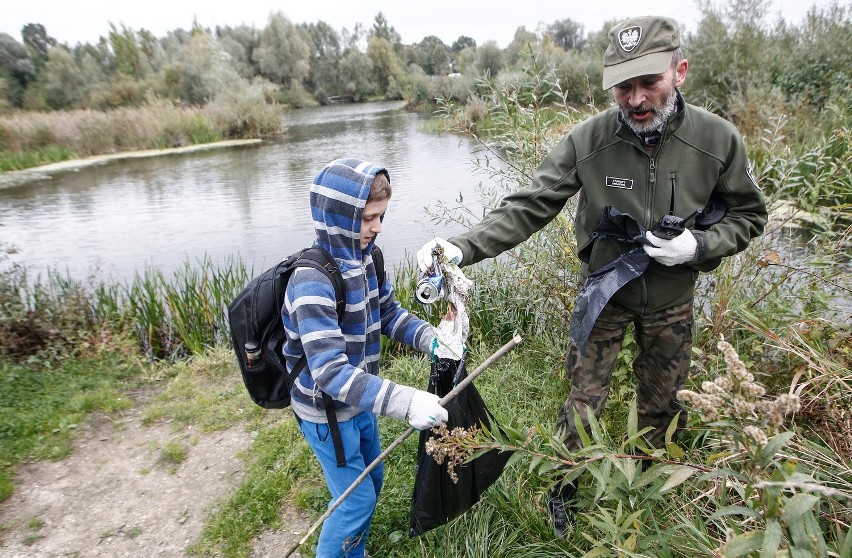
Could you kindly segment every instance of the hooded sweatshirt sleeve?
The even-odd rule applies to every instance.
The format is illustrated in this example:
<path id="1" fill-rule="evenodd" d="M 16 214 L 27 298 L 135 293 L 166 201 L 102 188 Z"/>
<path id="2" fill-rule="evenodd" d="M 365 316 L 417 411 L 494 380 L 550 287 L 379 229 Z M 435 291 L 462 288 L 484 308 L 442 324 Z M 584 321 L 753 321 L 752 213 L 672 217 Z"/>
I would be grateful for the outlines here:
<path id="1" fill-rule="evenodd" d="M 382 333 L 387 337 L 410 346 L 423 353 L 429 353 L 435 334 L 431 324 L 417 317 L 401 306 L 395 297 L 395 291 L 389 280 L 380 286 L 379 293 L 379 299 L 381 314 Z"/>
<path id="2" fill-rule="evenodd" d="M 310 268 L 300 268 L 295 271 L 288 284 L 285 302 L 287 319 L 283 322 L 289 338 L 300 338 L 302 349 L 307 359 L 307 370 L 302 372 L 299 383 L 308 388 L 312 386 L 326 393 L 336 400 L 378 414 L 404 420 L 415 388 L 404 386 L 368 373 L 361 368 L 351 364 L 346 352 L 348 342 L 339 327 L 335 304 L 334 289 L 329 279 L 320 271 Z"/>

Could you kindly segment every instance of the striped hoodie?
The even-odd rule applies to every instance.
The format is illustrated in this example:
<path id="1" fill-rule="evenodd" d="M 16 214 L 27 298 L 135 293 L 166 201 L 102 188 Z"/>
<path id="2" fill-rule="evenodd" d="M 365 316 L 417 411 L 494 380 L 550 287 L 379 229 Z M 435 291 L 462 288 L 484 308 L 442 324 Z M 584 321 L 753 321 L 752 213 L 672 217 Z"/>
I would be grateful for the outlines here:
<path id="1" fill-rule="evenodd" d="M 427 353 L 435 334 L 430 324 L 412 315 L 396 301 L 391 283 L 386 280 L 380 291 L 371 254 L 375 239 L 363 251 L 360 246 L 360 232 L 362 215 L 373 179 L 378 172 L 388 173 L 385 168 L 357 159 L 341 159 L 328 164 L 315 178 L 310 191 L 310 205 L 316 233 L 315 245 L 324 248 L 333 256 L 340 269 L 346 290 L 345 313 L 338 324 L 333 286 L 326 275 L 312 268 L 297 268 L 288 283 L 282 317 L 287 339 L 282 350 L 290 370 L 304 353 L 307 357 L 307 367 L 299 376 L 291 392 L 293 410 L 300 418 L 317 423 L 327 422 L 321 390 L 333 398 L 338 421 L 348 420 L 363 410 L 404 420 L 415 389 L 378 377 L 381 334 Z"/>

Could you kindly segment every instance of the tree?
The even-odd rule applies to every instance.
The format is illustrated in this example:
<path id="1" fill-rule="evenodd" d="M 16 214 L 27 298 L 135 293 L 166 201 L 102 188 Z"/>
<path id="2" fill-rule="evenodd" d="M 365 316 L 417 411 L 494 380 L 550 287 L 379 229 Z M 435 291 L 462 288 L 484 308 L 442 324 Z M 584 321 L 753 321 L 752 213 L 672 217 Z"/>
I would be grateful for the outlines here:
<path id="1" fill-rule="evenodd" d="M 503 53 L 495 41 L 489 41 L 477 48 L 475 65 L 476 73 L 481 74 L 487 71 L 493 76 L 497 74 L 504 66 Z"/>
<path id="2" fill-rule="evenodd" d="M 761 23 L 767 12 L 767 0 L 732 0 L 727 7 L 718 8 L 706 4 L 702 9 L 702 17 L 696 34 L 690 37 L 688 52 L 690 63 L 690 76 L 687 82 L 688 90 L 698 92 L 693 98 L 701 104 L 710 104 L 728 118 L 732 118 L 731 101 L 736 98 L 745 98 L 749 90 L 767 79 L 759 75 L 771 66 L 766 58 L 768 50 L 768 37 Z"/>
<path id="3" fill-rule="evenodd" d="M 477 51 L 476 47 L 467 47 L 457 53 L 455 61 L 456 70 L 466 75 L 474 74 L 476 71 L 476 61 Z"/>
<path id="4" fill-rule="evenodd" d="M 397 78 L 402 72 L 402 68 L 399 60 L 390 42 L 384 38 L 374 35 L 370 40 L 368 45 L 367 54 L 372 63 L 373 73 L 375 77 L 375 81 L 379 89 L 384 92 L 388 91 L 389 83 Z"/>
<path id="5" fill-rule="evenodd" d="M 260 32 L 254 27 L 243 24 L 237 27 L 216 27 L 215 35 L 221 47 L 231 58 L 236 70 L 245 78 L 250 80 L 259 72 L 253 62 L 252 56 L 260 42 Z"/>
<path id="6" fill-rule="evenodd" d="M 508 46 L 506 50 L 506 55 L 508 63 L 513 66 L 519 59 L 521 51 L 537 44 L 538 44 L 538 36 L 533 32 L 527 31 L 525 26 L 519 26 L 516 30 L 513 40 Z"/>
<path id="7" fill-rule="evenodd" d="M 395 49 L 401 45 L 401 37 L 394 27 L 390 26 L 382 12 L 380 11 L 375 17 L 373 27 L 370 32 L 370 37 L 378 37 L 384 39 Z"/>
<path id="8" fill-rule="evenodd" d="M 60 47 L 50 48 L 47 54 L 47 59 L 43 71 L 43 90 L 45 101 L 51 109 L 60 109 L 77 108 L 85 105 L 88 94 L 87 84 L 83 75 L 70 52 L 66 48 Z"/>
<path id="9" fill-rule="evenodd" d="M 430 64 L 433 75 L 445 76 L 449 73 L 451 68 L 450 65 L 451 60 L 447 48 L 442 44 L 436 44 L 433 49 L 430 58 Z"/>
<path id="10" fill-rule="evenodd" d="M 476 48 L 476 41 L 472 38 L 468 36 L 461 35 L 451 46 L 451 51 L 454 53 L 458 53 L 466 48 Z"/>
<path id="11" fill-rule="evenodd" d="M 267 26 L 261 31 L 260 44 L 254 54 L 254 59 L 258 63 L 261 74 L 272 82 L 281 84 L 290 88 L 294 83 L 299 84 L 305 79 L 309 71 L 309 63 L 310 49 L 302 33 L 280 11 L 270 15 Z"/>
<path id="12" fill-rule="evenodd" d="M 364 29 L 363 25 L 359 22 L 355 24 L 352 32 L 348 31 L 345 27 L 341 30 L 341 43 L 345 52 L 349 50 L 356 50 L 361 51 L 365 46 L 363 42 L 367 33 Z"/>
<path id="13" fill-rule="evenodd" d="M 319 21 L 315 24 L 300 24 L 300 28 L 308 38 L 308 44 L 311 49 L 310 60 L 310 70 L 306 80 L 307 87 L 320 97 L 341 94 L 342 90 L 338 74 L 338 69 L 341 56 L 341 46 L 339 34 L 327 22 Z"/>
<path id="14" fill-rule="evenodd" d="M 171 64 L 165 68 L 163 81 L 166 88 L 166 94 L 189 104 L 205 104 L 225 92 L 245 90 L 249 83 L 238 73 L 229 56 L 209 33 L 201 32 L 193 35 L 188 45 L 173 58 Z"/>
<path id="15" fill-rule="evenodd" d="M 585 47 L 584 30 L 584 26 L 580 23 L 568 18 L 554 22 L 547 27 L 545 32 L 552 37 L 554 44 L 565 50 L 581 50 Z"/>
<path id="16" fill-rule="evenodd" d="M 0 33 L 0 78 L 6 81 L 6 98 L 13 107 L 22 107 L 23 93 L 28 84 L 36 78 L 36 68 L 29 53 L 25 47 L 7 33 Z"/>
<path id="17" fill-rule="evenodd" d="M 151 67 L 137 40 L 136 33 L 130 28 L 122 24 L 120 29 L 110 22 L 110 30 L 108 38 L 115 62 L 115 67 L 118 72 L 139 80 L 145 77 L 151 73 Z"/>
<path id="18" fill-rule="evenodd" d="M 419 53 L 420 63 L 426 73 L 433 76 L 435 73 L 432 67 L 432 55 L 437 45 L 445 46 L 439 37 L 432 35 L 433 36 L 428 36 L 415 45 Z"/>
<path id="19" fill-rule="evenodd" d="M 40 69 L 47 59 L 49 49 L 57 44 L 56 40 L 47 34 L 44 25 L 31 23 L 25 25 L 22 29 L 21 33 L 24 45 L 29 51 L 35 64 L 36 68 Z"/>
<path id="20" fill-rule="evenodd" d="M 373 71 L 372 62 L 370 58 L 365 54 L 356 49 L 349 49 L 343 56 L 340 63 L 340 76 L 347 93 L 357 101 L 371 94 L 376 89 L 372 80 Z"/>
<path id="21" fill-rule="evenodd" d="M 165 52 L 160 42 L 152 32 L 144 28 L 139 30 L 137 35 L 139 47 L 142 53 L 147 61 L 150 68 L 155 72 L 160 70 L 167 61 Z"/>

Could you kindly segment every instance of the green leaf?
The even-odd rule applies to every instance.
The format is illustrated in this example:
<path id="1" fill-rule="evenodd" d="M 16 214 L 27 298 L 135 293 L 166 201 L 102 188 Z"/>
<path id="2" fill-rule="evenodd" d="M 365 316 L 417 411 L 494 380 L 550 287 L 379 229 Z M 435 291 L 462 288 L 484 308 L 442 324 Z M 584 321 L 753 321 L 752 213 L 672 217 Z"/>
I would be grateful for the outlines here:
<path id="1" fill-rule="evenodd" d="M 667 455 L 671 458 L 680 460 L 684 457 L 685 453 L 676 443 L 666 442 L 666 451 Z"/>
<path id="2" fill-rule="evenodd" d="M 712 467 L 718 460 L 724 459 L 730 456 L 730 451 L 725 451 L 709 454 L 705 459 L 705 463 L 708 467 Z"/>
<path id="3" fill-rule="evenodd" d="M 672 489 L 686 481 L 689 478 L 697 472 L 694 468 L 685 466 L 679 467 L 668 478 L 658 492 L 665 492 Z"/>
<path id="4" fill-rule="evenodd" d="M 708 518 L 708 522 L 725 516 L 734 515 L 740 515 L 753 518 L 760 518 L 760 513 L 750 508 L 743 506 L 727 506 L 716 511 Z"/>
<path id="5" fill-rule="evenodd" d="M 507 468 L 524 457 L 524 454 L 521 452 L 516 452 L 512 454 L 507 462 L 506 467 Z"/>
<path id="6" fill-rule="evenodd" d="M 588 434 L 583 424 L 579 414 L 575 409 L 573 415 L 576 430 L 581 442 L 582 447 L 591 446 L 591 439 Z"/>
<path id="7" fill-rule="evenodd" d="M 764 533 L 761 529 L 757 531 L 751 531 L 737 536 L 725 544 L 721 549 L 721 553 L 724 558 L 735 558 L 745 556 L 760 549 L 763 543 L 764 537 Z"/>
<path id="8" fill-rule="evenodd" d="M 810 550 L 808 549 L 791 546 L 789 549 L 790 558 L 815 558 L 815 554 Z"/>
<path id="9" fill-rule="evenodd" d="M 804 514 L 812 509 L 819 499 L 817 496 L 810 494 L 800 494 L 795 495 L 784 503 L 783 508 L 783 516 L 785 520 L 789 522 L 798 519 Z"/>
<path id="10" fill-rule="evenodd" d="M 672 443 L 673 437 L 677 429 L 680 413 L 679 411 L 672 420 L 668 426 L 665 435 L 665 443 L 667 447 Z"/>
<path id="11" fill-rule="evenodd" d="M 583 558 L 596 558 L 602 556 L 612 556 L 611 552 L 608 548 L 604 547 L 597 547 L 582 555 Z"/>
<path id="12" fill-rule="evenodd" d="M 630 403 L 627 424 L 627 435 L 631 438 L 637 435 L 638 431 L 638 416 L 636 402 L 634 398 Z"/>
<path id="13" fill-rule="evenodd" d="M 641 475 L 637 484 L 637 488 L 643 487 L 651 483 L 664 473 L 667 473 L 672 470 L 672 466 L 657 464 L 647 467 Z"/>
<path id="14" fill-rule="evenodd" d="M 776 455 L 784 445 L 788 442 L 795 436 L 794 432 L 786 431 L 788 432 L 783 432 L 771 438 L 761 451 L 761 456 L 765 459 L 770 459 Z"/>
<path id="15" fill-rule="evenodd" d="M 776 558 L 776 554 L 781 542 L 782 536 L 782 529 L 780 523 L 775 519 L 771 519 L 767 521 L 761 553 L 759 558 Z"/>
<path id="16" fill-rule="evenodd" d="M 852 528 L 847 530 L 846 535 L 843 540 L 840 551 L 840 556 L 852 556 Z"/>

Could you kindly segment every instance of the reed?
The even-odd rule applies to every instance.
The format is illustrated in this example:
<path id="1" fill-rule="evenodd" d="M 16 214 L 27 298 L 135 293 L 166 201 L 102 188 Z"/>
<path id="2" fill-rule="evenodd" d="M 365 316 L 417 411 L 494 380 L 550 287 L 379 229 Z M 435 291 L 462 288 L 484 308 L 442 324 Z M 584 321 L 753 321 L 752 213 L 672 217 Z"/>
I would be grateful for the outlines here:
<path id="1" fill-rule="evenodd" d="M 227 306 L 251 278 L 251 269 L 241 260 L 232 256 L 220 263 L 214 262 L 207 254 L 194 262 L 187 260 L 167 278 L 161 270 L 148 265 L 130 281 L 120 285 L 101 284 L 96 292 L 97 298 L 96 305 L 105 320 L 120 328 L 131 328 L 138 336 L 143 350 L 151 359 L 172 358 L 192 354 L 202 354 L 211 347 L 229 341 L 227 314 Z"/>
<path id="2" fill-rule="evenodd" d="M 235 96 L 224 97 L 203 107 L 181 107 L 162 101 L 152 101 L 140 107 L 115 109 L 107 111 L 83 110 L 44 112 L 17 112 L 0 116 L 0 171 L 20 169 L 60 160 L 133 150 L 158 149 L 212 142 L 221 140 L 264 137 L 278 133 L 281 128 L 281 109 L 276 105 L 268 105 L 256 96 Z"/>

